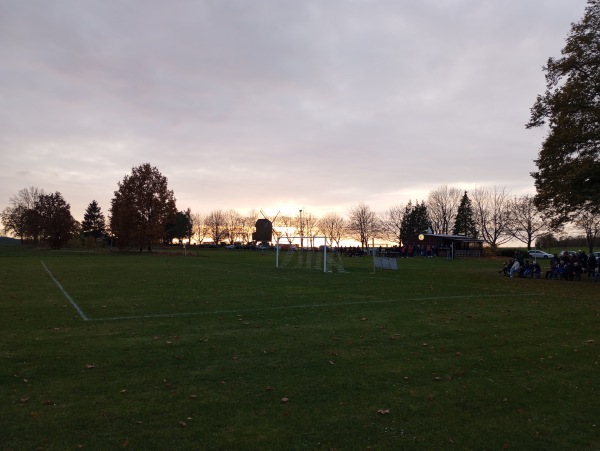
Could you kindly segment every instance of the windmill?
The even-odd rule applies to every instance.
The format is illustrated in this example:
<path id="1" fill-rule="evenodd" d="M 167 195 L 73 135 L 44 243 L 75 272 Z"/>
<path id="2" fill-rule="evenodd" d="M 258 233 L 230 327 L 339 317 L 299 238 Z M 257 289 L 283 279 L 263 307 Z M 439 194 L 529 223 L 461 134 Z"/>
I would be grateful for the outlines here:
<path id="1" fill-rule="evenodd" d="M 272 220 L 269 219 L 262 209 L 260 211 L 263 216 L 263 219 L 258 219 L 255 224 L 255 232 L 252 233 L 252 240 L 256 242 L 272 242 L 273 224 L 281 212 L 278 212 Z"/>

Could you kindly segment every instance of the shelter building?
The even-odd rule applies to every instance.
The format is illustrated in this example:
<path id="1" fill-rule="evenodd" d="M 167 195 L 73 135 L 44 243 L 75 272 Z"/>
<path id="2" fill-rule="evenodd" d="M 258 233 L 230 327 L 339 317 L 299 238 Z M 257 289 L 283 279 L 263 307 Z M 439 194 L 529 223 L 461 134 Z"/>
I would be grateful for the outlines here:
<path id="1" fill-rule="evenodd" d="M 436 247 L 438 255 L 445 255 L 449 250 L 454 249 L 454 257 L 480 257 L 483 253 L 483 240 L 471 237 L 460 235 L 450 235 L 427 233 L 409 237 L 403 240 L 403 244 L 412 244 L 416 246 L 426 246 Z"/>

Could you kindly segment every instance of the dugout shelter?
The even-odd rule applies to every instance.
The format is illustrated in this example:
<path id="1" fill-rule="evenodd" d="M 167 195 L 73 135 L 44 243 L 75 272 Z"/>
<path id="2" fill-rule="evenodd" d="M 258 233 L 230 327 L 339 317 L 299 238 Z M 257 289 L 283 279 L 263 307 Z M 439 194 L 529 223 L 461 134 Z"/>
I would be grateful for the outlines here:
<path id="1" fill-rule="evenodd" d="M 444 256 L 449 250 L 454 249 L 454 257 L 480 257 L 483 253 L 483 246 L 484 240 L 460 235 L 449 235 L 441 234 L 425 233 L 403 239 L 403 244 L 411 244 L 423 247 L 431 246 L 437 248 L 437 255 Z"/>

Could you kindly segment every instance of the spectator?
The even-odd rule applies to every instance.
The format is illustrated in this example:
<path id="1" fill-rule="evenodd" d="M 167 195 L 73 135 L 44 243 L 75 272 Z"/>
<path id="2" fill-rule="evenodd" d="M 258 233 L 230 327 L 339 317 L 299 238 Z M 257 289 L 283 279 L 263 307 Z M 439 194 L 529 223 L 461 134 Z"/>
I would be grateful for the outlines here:
<path id="1" fill-rule="evenodd" d="M 587 277 L 589 278 L 593 278 L 594 276 L 595 269 L 597 265 L 596 260 L 593 254 L 588 257 L 587 264 Z"/>
<path id="2" fill-rule="evenodd" d="M 509 273 L 511 278 L 515 277 L 519 277 L 520 275 L 521 266 L 518 259 L 515 259 L 510 269 L 510 271 Z"/>
<path id="3" fill-rule="evenodd" d="M 505 276 L 509 276 L 509 272 L 511 267 L 513 263 L 513 260 L 507 260 L 499 271 L 499 273 L 503 274 Z"/>

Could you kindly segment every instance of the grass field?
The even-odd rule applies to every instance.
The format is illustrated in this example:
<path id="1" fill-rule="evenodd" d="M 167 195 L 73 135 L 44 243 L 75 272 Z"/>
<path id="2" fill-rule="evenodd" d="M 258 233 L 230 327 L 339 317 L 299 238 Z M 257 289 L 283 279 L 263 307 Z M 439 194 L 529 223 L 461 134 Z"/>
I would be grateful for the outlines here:
<path id="1" fill-rule="evenodd" d="M 600 449 L 600 283 L 513 279 L 498 275 L 502 260 L 421 258 L 399 260 L 400 272 L 373 271 L 368 258 L 345 259 L 345 274 L 275 268 L 273 254 L 245 251 L 205 250 L 191 256 L 37 251 L 0 246 L 1 347 L 0 443 L 3 450 L 49 449 L 394 449 Z"/>

